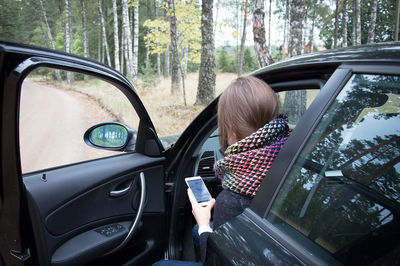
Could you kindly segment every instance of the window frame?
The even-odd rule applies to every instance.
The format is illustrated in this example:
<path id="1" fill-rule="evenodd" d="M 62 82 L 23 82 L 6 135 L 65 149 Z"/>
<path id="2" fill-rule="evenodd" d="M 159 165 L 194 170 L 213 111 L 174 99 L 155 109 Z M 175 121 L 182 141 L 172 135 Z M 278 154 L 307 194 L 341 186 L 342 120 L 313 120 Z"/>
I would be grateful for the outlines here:
<path id="1" fill-rule="evenodd" d="M 376 63 L 372 64 L 352 63 L 345 63 L 337 68 L 298 123 L 282 151 L 277 157 L 272 168 L 266 177 L 269 181 L 262 183 L 249 209 L 246 209 L 244 213 L 265 231 L 270 236 L 285 247 L 294 255 L 307 264 L 314 265 L 321 265 L 334 263 L 324 251 L 320 253 L 318 248 L 306 247 L 270 223 L 266 218 L 279 192 L 298 157 L 324 115 L 338 95 L 354 74 L 400 75 L 400 66 L 394 64 Z M 317 251 L 320 256 L 315 256 Z"/>

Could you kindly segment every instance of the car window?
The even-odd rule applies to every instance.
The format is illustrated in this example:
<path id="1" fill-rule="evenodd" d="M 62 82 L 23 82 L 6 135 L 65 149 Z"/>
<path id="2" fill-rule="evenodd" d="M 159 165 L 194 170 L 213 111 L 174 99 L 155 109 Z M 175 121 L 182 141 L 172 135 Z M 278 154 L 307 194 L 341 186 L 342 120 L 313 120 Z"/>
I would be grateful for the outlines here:
<path id="1" fill-rule="evenodd" d="M 139 119 L 133 107 L 125 95 L 116 87 L 95 77 L 85 76 L 81 74 L 69 72 L 72 81 L 69 83 L 65 81 L 67 77 L 67 72 L 45 68 L 39 68 L 29 74 L 23 82 L 21 89 L 19 130 L 20 138 L 20 152 L 22 172 L 24 173 L 113 155 L 122 153 L 92 148 L 85 144 L 83 137 L 86 130 L 99 123 L 115 121 L 123 123 L 137 131 Z M 62 80 L 58 82 L 55 77 L 59 75 Z"/>
<path id="2" fill-rule="evenodd" d="M 400 174 L 400 76 L 354 74 L 324 116 L 293 167 L 277 196 L 267 217 L 270 222 L 297 241 L 301 241 L 305 245 L 313 245 L 321 248 L 321 254 L 327 252 L 333 258 L 342 263 L 381 263 L 399 254 Z"/>
<path id="3" fill-rule="evenodd" d="M 316 89 L 294 89 L 290 91 L 284 91 L 277 93 L 279 104 L 280 113 L 286 114 L 288 118 L 289 126 L 293 129 L 318 94 L 320 90 Z"/>

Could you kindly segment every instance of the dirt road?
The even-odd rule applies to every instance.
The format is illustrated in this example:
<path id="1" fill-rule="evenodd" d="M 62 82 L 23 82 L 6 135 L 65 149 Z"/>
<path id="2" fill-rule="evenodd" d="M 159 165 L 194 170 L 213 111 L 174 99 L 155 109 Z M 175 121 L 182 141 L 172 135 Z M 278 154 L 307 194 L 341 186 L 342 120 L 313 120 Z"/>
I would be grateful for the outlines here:
<path id="1" fill-rule="evenodd" d="M 50 85 L 25 80 L 22 87 L 20 118 L 20 141 L 21 161 L 23 172 L 27 172 L 67 164 L 103 156 L 110 153 L 108 152 L 91 148 L 84 143 L 83 138 L 84 132 L 91 126 L 98 123 L 112 120 L 111 116 L 94 101 L 85 95 L 75 92 L 67 90 L 54 88 Z"/>

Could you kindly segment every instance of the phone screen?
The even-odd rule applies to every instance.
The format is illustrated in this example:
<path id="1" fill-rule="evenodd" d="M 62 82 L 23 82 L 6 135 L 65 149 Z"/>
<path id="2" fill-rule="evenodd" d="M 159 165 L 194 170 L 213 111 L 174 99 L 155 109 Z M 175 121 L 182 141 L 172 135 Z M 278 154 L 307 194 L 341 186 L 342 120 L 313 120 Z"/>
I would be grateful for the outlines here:
<path id="1" fill-rule="evenodd" d="M 187 183 L 194 195 L 198 203 L 206 202 L 211 200 L 211 196 L 209 193 L 209 192 L 202 179 L 195 179 L 193 180 L 188 180 Z"/>

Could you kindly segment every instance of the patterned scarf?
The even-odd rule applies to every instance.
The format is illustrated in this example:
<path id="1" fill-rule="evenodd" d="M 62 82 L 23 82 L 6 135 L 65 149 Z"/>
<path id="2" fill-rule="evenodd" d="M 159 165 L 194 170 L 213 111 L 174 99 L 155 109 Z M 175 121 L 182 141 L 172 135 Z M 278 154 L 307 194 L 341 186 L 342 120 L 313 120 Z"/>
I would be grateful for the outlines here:
<path id="1" fill-rule="evenodd" d="M 272 163 L 286 141 L 291 131 L 290 130 L 287 123 L 287 117 L 284 115 L 279 115 L 279 117 L 271 121 L 263 127 L 249 136 L 229 146 L 225 152 L 225 158 L 216 162 L 214 166 L 214 170 L 218 176 L 222 181 L 223 188 L 228 189 L 239 194 L 249 197 L 254 197 L 264 177 L 269 170 Z"/>

